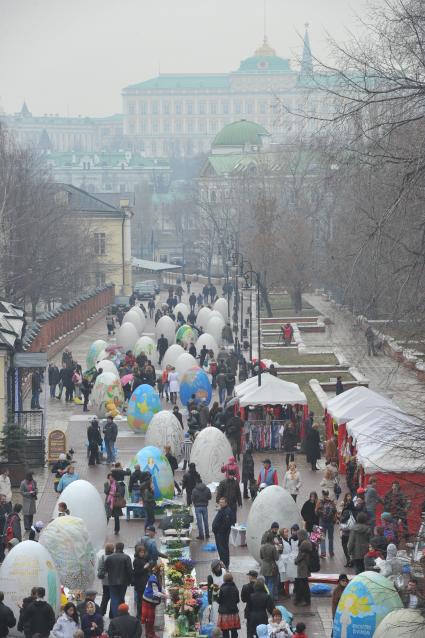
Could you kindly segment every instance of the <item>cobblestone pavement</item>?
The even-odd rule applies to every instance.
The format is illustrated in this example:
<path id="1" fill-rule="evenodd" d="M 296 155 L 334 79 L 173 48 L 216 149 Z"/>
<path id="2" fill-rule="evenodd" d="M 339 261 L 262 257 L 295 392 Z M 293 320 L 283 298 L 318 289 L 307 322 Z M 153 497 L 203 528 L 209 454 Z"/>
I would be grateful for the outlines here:
<path id="1" fill-rule="evenodd" d="M 59 426 L 67 432 L 68 445 L 75 449 L 76 470 L 81 478 L 90 481 L 103 496 L 103 485 L 108 468 L 104 465 L 88 468 L 86 449 L 86 430 L 91 413 L 83 414 L 82 407 L 49 398 L 46 407 L 48 429 Z M 295 620 L 306 622 L 308 636 L 322 638 L 331 634 L 330 598 L 313 599 L 310 611 L 301 610 L 293 607 L 291 602 L 286 605 L 295 613 Z M 53 477 L 47 468 L 37 476 L 41 486 L 36 517 L 46 522 L 50 520 L 57 497 L 53 489 Z M 103 320 L 91 326 L 87 331 L 76 338 L 69 346 L 76 360 L 83 363 L 89 346 L 95 338 L 106 338 L 106 327 Z M 119 458 L 125 466 L 142 446 L 144 437 L 130 432 L 126 426 L 121 426 L 117 445 Z M 141 537 L 143 530 L 143 524 L 138 519 L 127 521 L 122 519 L 120 537 L 114 536 L 112 528 L 109 527 L 107 541 L 123 540 L 127 550 L 131 555 L 135 544 Z M 248 553 L 246 548 L 231 547 L 231 569 L 234 574 L 236 583 L 240 588 L 246 580 L 246 572 L 256 564 Z M 318 476 L 307 467 L 304 456 L 300 455 L 296 460 L 301 473 L 303 482 L 298 500 L 300 506 L 308 497 L 310 491 L 318 489 Z M 197 562 L 197 574 L 200 581 L 206 580 L 211 560 L 216 557 L 216 553 L 201 551 L 202 543 L 195 540 L 192 544 L 194 558 Z M 344 558 L 336 530 L 336 537 L 335 558 L 322 560 L 322 573 L 339 573 L 343 570 Z M 282 484 L 284 459 L 280 453 L 268 453 L 279 472 L 279 483 Z M 243 506 L 238 513 L 238 522 L 245 522 L 249 513 L 250 501 L 244 501 Z M 255 455 L 256 471 L 259 471 L 264 453 Z M 154 323 L 148 319 L 146 333 L 154 333 Z M 209 517 L 211 522 L 214 515 L 215 503 L 209 506 Z M 182 471 L 178 470 L 176 479 L 181 480 Z M 239 634 L 243 637 L 247 634 L 244 627 Z M 169 404 L 164 403 L 164 409 L 170 408 Z M 241 604 L 240 611 L 243 617 L 243 608 Z M 193 537 L 197 536 L 195 527 Z M 183 301 L 188 300 L 185 294 Z"/>

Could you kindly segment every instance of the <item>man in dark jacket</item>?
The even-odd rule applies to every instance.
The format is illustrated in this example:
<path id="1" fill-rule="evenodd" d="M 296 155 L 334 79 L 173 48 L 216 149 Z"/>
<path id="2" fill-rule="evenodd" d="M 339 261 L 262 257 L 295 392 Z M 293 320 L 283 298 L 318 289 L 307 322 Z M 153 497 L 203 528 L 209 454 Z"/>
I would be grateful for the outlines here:
<path id="1" fill-rule="evenodd" d="M 308 537 L 306 530 L 298 530 L 298 554 L 294 561 L 297 566 L 297 575 L 294 586 L 295 599 L 294 604 L 298 606 L 306 606 L 310 605 L 311 597 L 310 591 L 308 583 L 308 579 L 311 574 L 309 566 L 310 559 L 310 555 L 312 552 L 312 544 Z"/>
<path id="2" fill-rule="evenodd" d="M 275 605 L 269 593 L 267 592 L 263 582 L 257 580 L 254 585 L 254 592 L 249 597 L 246 608 L 246 612 L 248 629 L 247 636 L 251 638 L 256 636 L 256 627 L 261 624 L 268 624 L 268 614 L 271 614 Z"/>
<path id="3" fill-rule="evenodd" d="M 16 624 L 16 620 L 13 613 L 11 609 L 4 604 L 4 593 L 0 591 L 0 638 L 4 638 L 9 634 L 9 629 L 14 627 Z"/>
<path id="4" fill-rule="evenodd" d="M 174 477 L 175 473 L 175 472 L 178 468 L 178 462 L 176 458 L 172 453 L 171 446 L 167 445 L 164 448 L 165 453 L 165 457 L 166 457 L 169 463 Z M 174 479 L 174 484 L 175 488 L 177 491 L 178 495 L 181 495 L 182 491 L 178 482 Z"/>
<path id="5" fill-rule="evenodd" d="M 243 585 L 241 591 L 241 601 L 245 603 L 245 609 L 244 614 L 245 618 L 248 618 L 248 604 L 250 597 L 254 592 L 254 586 L 256 581 L 258 577 L 258 572 L 254 570 L 250 570 L 247 574 L 249 578 L 249 582 Z"/>
<path id="6" fill-rule="evenodd" d="M 254 461 L 251 450 L 248 448 L 243 456 L 242 467 L 243 498 L 249 498 L 248 491 L 248 485 L 252 486 L 252 483 L 255 483 L 254 468 Z"/>
<path id="7" fill-rule="evenodd" d="M 60 372 L 60 380 L 62 384 L 65 389 L 65 400 L 68 402 L 73 400 L 74 385 L 72 379 L 74 371 L 72 367 L 63 367 Z"/>
<path id="8" fill-rule="evenodd" d="M 204 540 L 204 538 L 209 538 L 208 508 L 208 503 L 211 498 L 211 491 L 202 481 L 198 481 L 192 493 L 192 501 L 195 508 L 195 512 L 198 530 L 198 535 L 197 540 Z"/>
<path id="9" fill-rule="evenodd" d="M 163 335 L 165 334 L 161 334 L 160 338 L 158 339 L 157 346 L 157 350 L 159 354 L 159 358 L 158 362 L 160 366 L 162 361 L 162 360 L 166 351 L 167 351 L 168 347 L 168 339 Z"/>
<path id="10" fill-rule="evenodd" d="M 116 441 L 118 432 L 118 428 L 114 421 L 112 416 L 108 416 L 105 424 L 103 428 L 104 439 L 107 456 L 107 463 L 111 463 L 115 461 L 115 456 L 114 445 Z"/>
<path id="11" fill-rule="evenodd" d="M 31 387 L 32 391 L 31 402 L 31 409 L 40 409 L 39 398 L 41 391 L 41 378 L 40 374 L 38 370 L 34 370 L 31 376 Z"/>
<path id="12" fill-rule="evenodd" d="M 237 516 L 237 506 L 242 507 L 242 498 L 239 484 L 236 478 L 235 471 L 230 469 L 228 472 L 228 477 L 220 482 L 217 489 L 216 498 L 217 504 L 222 497 L 225 497 L 229 508 L 233 511 L 234 522 L 236 522 Z"/>
<path id="13" fill-rule="evenodd" d="M 188 470 L 183 476 L 182 483 L 182 489 L 186 489 L 186 497 L 188 507 L 192 504 L 192 493 L 195 486 L 197 482 L 202 482 L 202 480 L 198 472 L 197 472 L 195 463 L 189 463 Z"/>
<path id="14" fill-rule="evenodd" d="M 136 617 L 129 615 L 129 608 L 127 604 L 123 603 L 118 606 L 118 615 L 109 623 L 108 634 L 110 638 L 114 638 L 115 636 L 119 636 L 122 638 L 140 638 L 142 631 L 142 627 L 140 622 Z"/>
<path id="15" fill-rule="evenodd" d="M 125 602 L 125 596 L 127 588 L 130 584 L 132 579 L 132 564 L 130 556 L 124 553 L 124 545 L 121 541 L 115 544 L 115 553 L 106 557 L 105 562 L 105 574 L 107 575 L 109 584 L 111 601 L 111 609 L 112 617 L 117 616 L 119 605 Z"/>
<path id="16" fill-rule="evenodd" d="M 18 632 L 24 632 L 23 617 L 25 610 L 30 604 L 36 600 L 37 596 L 37 587 L 33 587 L 31 590 L 30 596 L 23 598 L 22 603 L 20 609 L 19 617 L 17 627 Z M 29 634 L 25 632 L 25 638 L 31 638 Z"/>
<path id="17" fill-rule="evenodd" d="M 199 364 L 202 369 L 203 367 L 203 365 L 206 357 L 208 353 L 208 350 L 205 344 L 204 344 L 199 354 Z"/>
<path id="18" fill-rule="evenodd" d="M 56 387 L 59 382 L 60 376 L 59 370 L 56 364 L 50 363 L 48 369 L 48 381 L 50 389 L 50 397 L 55 399 Z"/>
<path id="19" fill-rule="evenodd" d="M 55 614 L 53 609 L 50 604 L 43 600 L 45 596 L 45 589 L 42 587 L 37 587 L 36 600 L 28 605 L 24 611 L 22 620 L 25 634 L 32 636 L 35 634 L 39 634 L 40 638 L 48 638 L 49 635 L 55 623 Z"/>
<path id="20" fill-rule="evenodd" d="M 205 400 L 202 400 L 199 409 L 200 425 L 201 429 L 203 429 L 208 426 L 209 418 L 209 409 L 205 402 Z"/>
<path id="21" fill-rule="evenodd" d="M 226 434 L 228 438 L 232 448 L 233 454 L 239 462 L 240 458 L 240 454 L 241 434 L 244 423 L 240 416 L 241 412 L 238 412 L 237 415 L 231 417 L 226 427 Z"/>
<path id="22" fill-rule="evenodd" d="M 217 549 L 220 559 L 228 570 L 229 567 L 230 558 L 229 545 L 229 539 L 231 528 L 235 521 L 233 511 L 228 505 L 226 498 L 223 496 L 218 500 L 219 509 L 212 523 L 212 530 L 215 536 Z"/>
<path id="23" fill-rule="evenodd" d="M 102 444 L 102 438 L 100 430 L 99 423 L 97 419 L 93 419 L 87 429 L 87 438 L 88 442 L 89 456 L 88 465 L 93 466 L 100 463 L 99 452 L 99 448 Z"/>

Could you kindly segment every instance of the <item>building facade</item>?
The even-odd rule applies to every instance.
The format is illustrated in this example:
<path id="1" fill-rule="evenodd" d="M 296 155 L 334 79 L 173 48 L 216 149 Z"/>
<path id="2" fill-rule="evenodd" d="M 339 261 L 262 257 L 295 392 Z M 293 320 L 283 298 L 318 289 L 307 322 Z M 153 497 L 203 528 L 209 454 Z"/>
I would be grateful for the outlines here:
<path id="1" fill-rule="evenodd" d="M 224 74 L 164 74 L 123 89 L 123 116 L 124 136 L 132 145 L 152 157 L 189 156 L 209 152 L 211 144 L 218 131 L 231 122 L 243 118 L 254 120 L 269 130 L 277 141 L 283 141 L 287 135 L 293 135 L 298 127 L 312 132 L 317 130 L 319 124 L 312 120 L 308 122 L 295 114 L 321 112 L 324 95 L 314 88 L 312 59 L 308 34 L 306 30 L 301 70 L 293 70 L 289 60 L 278 56 L 265 39 L 262 46 L 255 51 L 254 55 L 242 61 L 237 71 Z"/>

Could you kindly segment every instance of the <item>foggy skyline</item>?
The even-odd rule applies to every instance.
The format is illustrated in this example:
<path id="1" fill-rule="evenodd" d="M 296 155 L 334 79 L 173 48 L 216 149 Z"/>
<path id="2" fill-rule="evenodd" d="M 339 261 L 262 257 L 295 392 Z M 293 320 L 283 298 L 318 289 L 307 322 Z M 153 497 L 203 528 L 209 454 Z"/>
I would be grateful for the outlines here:
<path id="1" fill-rule="evenodd" d="M 17 112 L 25 99 L 33 115 L 51 114 L 104 116 L 122 111 L 121 90 L 129 84 L 137 83 L 162 73 L 226 73 L 237 69 L 241 60 L 251 55 L 263 40 L 263 0 L 102 0 L 0 0 L 0 104 L 7 113 Z M 270 44 L 281 57 L 290 58 L 294 68 L 301 53 L 304 24 L 308 21 L 313 54 L 322 60 L 328 56 L 327 32 L 341 42 L 348 38 L 347 28 L 358 34 L 359 26 L 354 15 L 366 16 L 367 0 L 299 0 L 295 3 L 284 0 L 267 0 L 267 33 Z"/>

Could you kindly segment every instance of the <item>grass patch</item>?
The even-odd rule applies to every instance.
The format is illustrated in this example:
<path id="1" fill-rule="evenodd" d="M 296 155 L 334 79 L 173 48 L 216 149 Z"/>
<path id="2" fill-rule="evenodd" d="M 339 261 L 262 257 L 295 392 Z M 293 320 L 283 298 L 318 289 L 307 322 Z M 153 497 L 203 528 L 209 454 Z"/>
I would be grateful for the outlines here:
<path id="1" fill-rule="evenodd" d="M 273 308 L 277 308 L 286 310 L 294 312 L 293 305 L 290 296 L 282 293 L 283 294 L 273 295 L 270 298 L 270 303 Z M 317 314 L 317 310 L 314 309 L 312 305 L 307 302 L 303 299 L 303 310 L 314 310 Z"/>
<path id="2" fill-rule="evenodd" d="M 271 349 L 262 349 L 262 357 L 278 362 L 281 365 L 338 365 L 338 359 L 333 353 L 307 354 L 299 354 L 297 349 L 286 349 L 279 350 Z"/>

